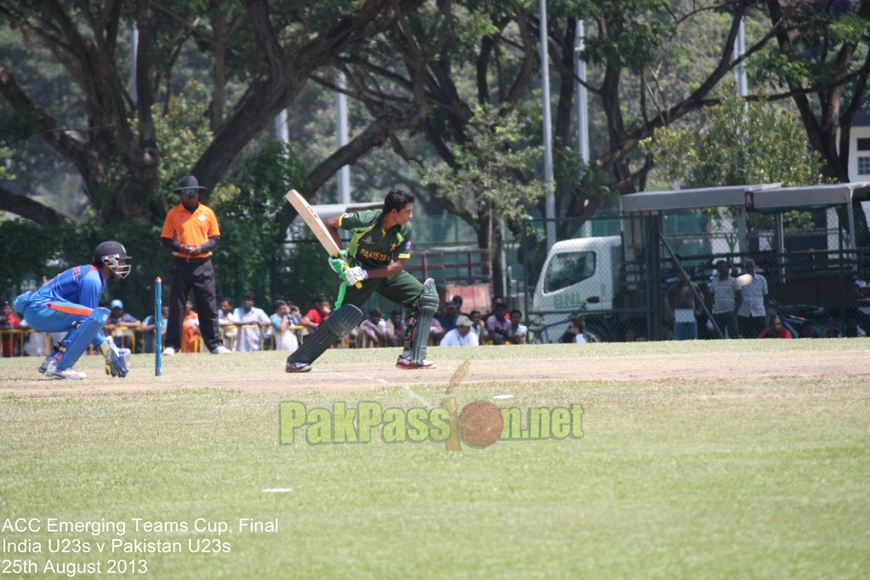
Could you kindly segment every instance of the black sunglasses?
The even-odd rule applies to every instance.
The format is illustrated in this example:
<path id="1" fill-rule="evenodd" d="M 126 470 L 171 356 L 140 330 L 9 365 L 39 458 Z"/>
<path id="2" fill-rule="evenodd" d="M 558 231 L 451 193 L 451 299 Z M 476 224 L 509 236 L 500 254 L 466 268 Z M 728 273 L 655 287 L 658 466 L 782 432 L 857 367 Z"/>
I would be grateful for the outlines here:
<path id="1" fill-rule="evenodd" d="M 197 194 L 199 190 L 195 188 L 191 188 L 187 189 L 183 189 L 182 192 L 185 195 L 193 195 Z"/>

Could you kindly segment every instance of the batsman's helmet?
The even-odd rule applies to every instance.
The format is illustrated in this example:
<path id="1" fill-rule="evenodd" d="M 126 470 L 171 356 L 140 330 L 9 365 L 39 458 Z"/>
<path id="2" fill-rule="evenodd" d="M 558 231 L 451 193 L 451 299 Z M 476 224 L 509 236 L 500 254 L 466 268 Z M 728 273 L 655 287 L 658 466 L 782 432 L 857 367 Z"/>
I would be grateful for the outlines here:
<path id="1" fill-rule="evenodd" d="M 92 261 L 93 264 L 100 265 L 105 265 L 120 278 L 125 278 L 129 275 L 131 268 L 130 262 L 132 258 L 127 253 L 124 247 L 120 242 L 114 241 L 106 241 L 99 244 L 94 251 Z M 119 263 L 120 260 L 125 260 L 124 264 Z"/>

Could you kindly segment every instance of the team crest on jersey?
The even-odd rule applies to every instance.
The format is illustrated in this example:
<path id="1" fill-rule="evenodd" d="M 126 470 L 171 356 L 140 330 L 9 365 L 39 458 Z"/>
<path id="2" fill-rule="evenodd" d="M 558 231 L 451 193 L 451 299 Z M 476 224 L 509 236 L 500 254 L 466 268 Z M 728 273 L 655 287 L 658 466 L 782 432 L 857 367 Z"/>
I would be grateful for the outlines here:
<path id="1" fill-rule="evenodd" d="M 409 239 L 403 244 L 402 249 L 406 251 L 410 250 L 411 248 L 411 240 Z"/>
<path id="2" fill-rule="evenodd" d="M 365 244 L 372 244 L 373 242 L 373 240 L 371 236 L 370 235 L 365 238 L 361 241 Z"/>

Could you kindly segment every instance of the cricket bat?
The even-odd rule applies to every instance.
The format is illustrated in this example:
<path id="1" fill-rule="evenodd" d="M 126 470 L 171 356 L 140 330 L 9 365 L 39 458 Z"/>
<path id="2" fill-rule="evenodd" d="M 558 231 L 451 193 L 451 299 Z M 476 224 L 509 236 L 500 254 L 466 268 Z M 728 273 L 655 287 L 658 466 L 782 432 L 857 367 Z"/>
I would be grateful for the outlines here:
<path id="1" fill-rule="evenodd" d="M 339 257 L 341 248 L 337 244 L 326 226 L 311 206 L 295 189 L 291 189 L 285 196 L 288 202 L 296 209 L 298 213 L 315 235 L 318 240 L 330 256 L 334 258 Z M 361 283 L 355 283 L 356 288 L 361 288 Z M 345 270 L 350 268 L 345 262 Z"/>

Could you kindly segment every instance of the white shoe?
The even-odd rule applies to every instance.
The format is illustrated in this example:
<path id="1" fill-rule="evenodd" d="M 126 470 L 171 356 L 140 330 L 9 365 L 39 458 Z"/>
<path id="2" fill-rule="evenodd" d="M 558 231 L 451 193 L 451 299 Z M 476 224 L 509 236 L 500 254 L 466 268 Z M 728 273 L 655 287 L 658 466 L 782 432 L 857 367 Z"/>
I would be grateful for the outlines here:
<path id="1" fill-rule="evenodd" d="M 222 345 L 218 346 L 209 352 L 212 354 L 218 355 L 223 354 L 230 354 L 231 352 L 229 349 Z"/>
<path id="2" fill-rule="evenodd" d="M 173 356 L 177 353 L 173 347 L 167 347 L 163 350 L 162 354 L 166 356 Z"/>
<path id="3" fill-rule="evenodd" d="M 396 363 L 396 367 L 403 370 L 422 369 L 429 369 L 436 368 L 437 364 L 433 361 L 423 360 L 421 364 L 417 365 L 413 364 L 410 354 L 407 357 L 403 355 L 399 357 Z"/>
<path id="4" fill-rule="evenodd" d="M 297 373 L 310 372 L 312 367 L 309 363 L 301 362 L 295 362 L 287 361 L 285 368 L 286 373 Z"/>
<path id="5" fill-rule="evenodd" d="M 51 378 L 57 379 L 78 380 L 86 378 L 86 374 L 75 370 L 71 368 L 63 370 L 58 370 L 56 367 L 57 362 L 53 360 L 49 363 L 44 372 L 45 375 Z"/>

